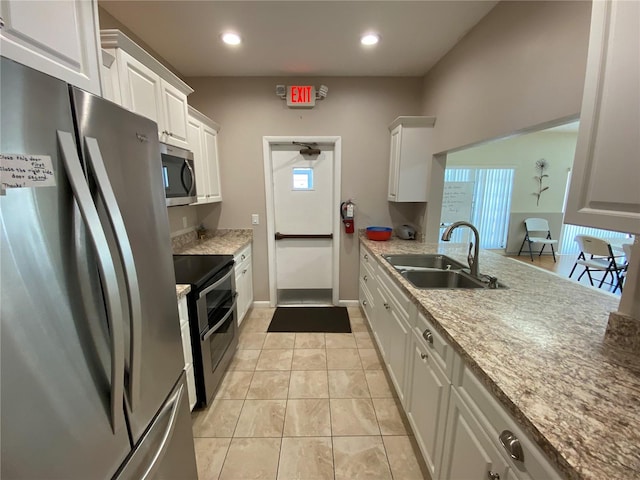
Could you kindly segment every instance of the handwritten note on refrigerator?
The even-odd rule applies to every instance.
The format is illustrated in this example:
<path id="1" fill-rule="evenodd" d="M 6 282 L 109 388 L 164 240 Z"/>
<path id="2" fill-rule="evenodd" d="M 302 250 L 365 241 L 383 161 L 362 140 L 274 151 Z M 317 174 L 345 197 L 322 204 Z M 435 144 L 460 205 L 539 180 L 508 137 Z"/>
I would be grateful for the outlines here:
<path id="1" fill-rule="evenodd" d="M 15 188 L 56 186 L 56 184 L 51 157 L 46 155 L 16 154 L 0 154 L 0 186 L 2 189 Z"/>

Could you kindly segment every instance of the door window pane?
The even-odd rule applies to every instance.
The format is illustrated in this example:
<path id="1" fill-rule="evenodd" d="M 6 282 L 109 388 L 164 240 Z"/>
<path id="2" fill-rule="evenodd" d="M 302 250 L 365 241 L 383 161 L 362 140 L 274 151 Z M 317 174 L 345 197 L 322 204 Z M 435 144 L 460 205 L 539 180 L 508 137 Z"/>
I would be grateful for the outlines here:
<path id="1" fill-rule="evenodd" d="M 313 182 L 313 168 L 309 167 L 293 167 L 293 176 L 292 180 L 293 190 L 313 190 L 314 187 Z"/>

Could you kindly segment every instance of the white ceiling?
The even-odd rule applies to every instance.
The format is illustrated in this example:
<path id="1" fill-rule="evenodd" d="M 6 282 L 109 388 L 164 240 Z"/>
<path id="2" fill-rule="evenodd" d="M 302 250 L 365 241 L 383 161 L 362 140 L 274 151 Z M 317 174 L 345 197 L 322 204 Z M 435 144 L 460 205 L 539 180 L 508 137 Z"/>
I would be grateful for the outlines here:
<path id="1" fill-rule="evenodd" d="M 498 2 L 481 0 L 461 1 L 450 0 L 442 1 L 244 1 L 157 1 L 153 0 L 133 1 L 100 1 L 99 5 L 132 31 L 185 76 L 271 76 L 290 75 L 313 76 L 422 76 Z M 242 35 L 243 43 L 236 47 L 225 46 L 220 40 L 221 32 L 232 30 Z M 382 38 L 378 46 L 366 48 L 360 45 L 359 38 L 366 31 L 377 31 Z"/>

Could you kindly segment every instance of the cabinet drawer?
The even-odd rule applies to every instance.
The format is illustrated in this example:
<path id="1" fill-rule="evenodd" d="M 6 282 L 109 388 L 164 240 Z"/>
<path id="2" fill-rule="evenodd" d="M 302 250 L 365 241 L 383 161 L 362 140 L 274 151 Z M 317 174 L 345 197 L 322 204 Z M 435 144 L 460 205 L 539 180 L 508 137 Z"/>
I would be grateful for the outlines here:
<path id="1" fill-rule="evenodd" d="M 375 306 L 372 295 L 368 288 L 364 282 L 360 281 L 359 284 L 359 294 L 360 306 L 364 311 L 370 324 L 372 324 L 372 318 Z"/>
<path id="2" fill-rule="evenodd" d="M 377 270 L 377 262 L 373 254 L 369 253 L 366 249 L 362 248 L 360 250 L 360 262 L 361 266 L 364 265 L 369 268 L 371 273 L 375 275 Z"/>
<path id="3" fill-rule="evenodd" d="M 250 262 L 251 260 L 251 245 L 248 245 L 239 252 L 234 255 L 234 259 L 236 266 L 244 262 Z"/>
<path id="4" fill-rule="evenodd" d="M 518 479 L 524 480 L 533 479 L 558 480 L 563 478 L 548 461 L 542 452 L 524 433 L 510 415 L 489 392 L 470 369 L 465 366 L 460 377 L 460 385 L 455 387 L 461 397 L 470 408 L 492 442 L 514 470 Z M 518 440 L 522 448 L 523 457 L 522 461 L 511 459 L 507 449 L 501 445 L 500 435 L 509 430 Z"/>
<path id="5" fill-rule="evenodd" d="M 432 324 L 422 312 L 418 312 L 415 326 L 413 330 L 415 335 L 419 340 L 426 347 L 445 374 L 450 379 L 452 378 L 453 366 L 453 359 L 454 353 L 451 347 L 435 329 Z"/>
<path id="6" fill-rule="evenodd" d="M 378 282 L 383 288 L 383 293 L 385 289 L 393 302 L 394 301 L 404 318 L 408 321 L 411 303 L 408 296 L 404 294 L 387 273 L 380 267 L 378 275 Z"/>

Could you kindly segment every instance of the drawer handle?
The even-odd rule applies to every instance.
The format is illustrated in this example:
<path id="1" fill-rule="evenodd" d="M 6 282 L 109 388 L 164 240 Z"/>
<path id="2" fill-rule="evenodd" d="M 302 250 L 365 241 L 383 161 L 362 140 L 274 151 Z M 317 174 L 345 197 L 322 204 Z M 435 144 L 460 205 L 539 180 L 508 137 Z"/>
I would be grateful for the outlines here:
<path id="1" fill-rule="evenodd" d="M 385 303 L 383 304 L 385 309 L 388 310 L 390 309 L 390 305 L 387 303 Z"/>
<path id="2" fill-rule="evenodd" d="M 500 477 L 499 473 L 494 472 L 490 471 L 488 473 L 488 478 L 491 480 L 500 480 Z"/>
<path id="3" fill-rule="evenodd" d="M 363 279 L 365 282 L 368 281 L 368 277 L 369 276 L 365 275 L 364 274 Z"/>
<path id="4" fill-rule="evenodd" d="M 241 260 L 245 260 L 246 257 L 243 253 L 241 256 Z"/>
<path id="5" fill-rule="evenodd" d="M 244 269 L 242 272 L 242 274 L 245 274 L 247 271 L 247 269 Z"/>
<path id="6" fill-rule="evenodd" d="M 362 303 L 365 307 L 367 304 L 368 304 L 366 300 L 363 300 Z"/>
<path id="7" fill-rule="evenodd" d="M 421 353 L 420 355 L 421 359 L 426 360 L 428 357 L 428 355 L 424 353 Z"/>
<path id="8" fill-rule="evenodd" d="M 369 256 L 368 258 L 368 254 L 365 254 L 364 257 L 365 260 L 368 260 Z"/>
<path id="9" fill-rule="evenodd" d="M 422 335 L 423 337 L 428 343 L 433 344 L 433 336 L 432 332 L 428 329 L 426 329 L 423 333 Z"/>
<path id="10" fill-rule="evenodd" d="M 505 449 L 509 454 L 512 459 L 524 462 L 524 455 L 523 450 L 518 438 L 512 432 L 508 430 L 504 430 L 499 436 L 500 442 Z"/>

